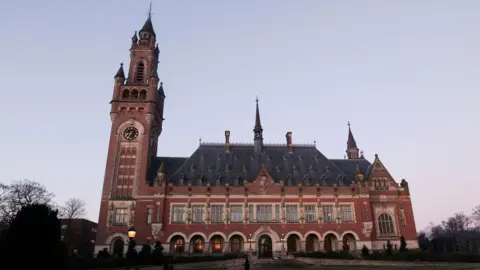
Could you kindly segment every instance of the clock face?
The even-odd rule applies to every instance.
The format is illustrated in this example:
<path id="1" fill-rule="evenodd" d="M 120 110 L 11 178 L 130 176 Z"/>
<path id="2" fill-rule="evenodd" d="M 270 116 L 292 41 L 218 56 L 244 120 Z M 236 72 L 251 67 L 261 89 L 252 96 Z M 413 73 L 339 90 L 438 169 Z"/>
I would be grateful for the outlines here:
<path id="1" fill-rule="evenodd" d="M 127 140 L 131 141 L 137 138 L 139 133 L 137 129 L 134 127 L 128 127 L 124 130 L 123 135 L 126 140 Z"/>

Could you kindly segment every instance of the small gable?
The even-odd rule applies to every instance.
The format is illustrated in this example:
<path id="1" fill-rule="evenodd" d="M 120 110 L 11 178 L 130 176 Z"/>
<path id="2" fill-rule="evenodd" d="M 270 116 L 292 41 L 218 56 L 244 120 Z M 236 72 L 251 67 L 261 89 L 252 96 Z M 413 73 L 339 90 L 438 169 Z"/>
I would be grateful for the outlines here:
<path id="1" fill-rule="evenodd" d="M 388 190 L 393 187 L 394 187 L 398 186 L 394 179 L 381 161 L 378 156 L 378 154 L 375 154 L 375 159 L 368 171 L 369 171 L 368 180 L 370 182 L 370 186 L 374 188 L 376 190 Z"/>

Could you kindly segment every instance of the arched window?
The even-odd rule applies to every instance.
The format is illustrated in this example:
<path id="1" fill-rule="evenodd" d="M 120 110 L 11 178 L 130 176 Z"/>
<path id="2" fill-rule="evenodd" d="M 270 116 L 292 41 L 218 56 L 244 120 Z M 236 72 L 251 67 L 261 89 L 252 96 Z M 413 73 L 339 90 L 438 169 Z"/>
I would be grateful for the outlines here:
<path id="1" fill-rule="evenodd" d="M 222 239 L 217 237 L 212 241 L 212 253 L 221 253 L 222 251 Z"/>
<path id="2" fill-rule="evenodd" d="M 143 62 L 139 62 L 136 67 L 135 73 L 134 76 L 134 82 L 137 83 L 142 83 L 144 80 L 145 66 Z"/>
<path id="3" fill-rule="evenodd" d="M 174 241 L 173 248 L 174 253 L 183 253 L 184 251 L 184 243 L 183 238 L 178 238 Z"/>
<path id="4" fill-rule="evenodd" d="M 140 91 L 139 100 L 146 100 L 147 92 L 146 90 L 142 90 Z"/>
<path id="5" fill-rule="evenodd" d="M 379 230 L 381 235 L 389 235 L 394 234 L 394 227 L 392 218 L 389 214 L 383 213 L 378 217 L 378 222 Z"/>
<path id="6" fill-rule="evenodd" d="M 122 99 L 128 99 L 129 97 L 129 90 L 128 89 L 124 89 L 122 93 Z"/>
<path id="7" fill-rule="evenodd" d="M 139 96 L 138 90 L 134 89 L 135 90 L 132 90 L 130 97 L 130 99 L 135 100 L 137 100 Z"/>

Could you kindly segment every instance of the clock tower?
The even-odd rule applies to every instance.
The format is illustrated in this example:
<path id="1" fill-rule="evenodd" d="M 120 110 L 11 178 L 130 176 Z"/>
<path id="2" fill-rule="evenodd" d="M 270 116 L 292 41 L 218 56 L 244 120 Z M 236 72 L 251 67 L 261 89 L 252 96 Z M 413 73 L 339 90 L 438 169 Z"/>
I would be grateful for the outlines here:
<path id="1" fill-rule="evenodd" d="M 165 95 L 157 73 L 159 58 L 159 49 L 156 43 L 156 36 L 150 14 L 139 32 L 134 34 L 131 40 L 130 57 L 130 66 L 124 70 L 123 62 L 114 77 L 114 85 L 110 116 L 112 124 L 101 203 L 97 236 L 97 240 L 104 242 L 105 236 L 117 231 L 123 233 L 134 223 L 136 198 L 142 187 L 146 185 L 147 171 L 151 158 L 156 158 L 158 138 L 162 130 L 163 114 Z"/>

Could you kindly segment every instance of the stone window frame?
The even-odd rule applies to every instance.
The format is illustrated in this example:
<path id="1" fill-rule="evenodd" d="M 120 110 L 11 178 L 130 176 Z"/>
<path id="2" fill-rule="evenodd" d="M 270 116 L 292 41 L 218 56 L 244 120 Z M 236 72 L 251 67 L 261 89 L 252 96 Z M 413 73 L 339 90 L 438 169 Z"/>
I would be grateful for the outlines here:
<path id="1" fill-rule="evenodd" d="M 204 203 L 192 203 L 191 206 L 192 216 L 192 220 L 190 221 L 194 224 L 204 224 L 206 219 L 206 204 Z M 200 207 L 202 211 L 201 217 L 201 221 L 195 221 L 195 216 L 194 207 Z"/>
<path id="2" fill-rule="evenodd" d="M 245 210 L 243 204 L 241 203 L 234 203 L 230 204 L 230 216 L 229 218 L 231 223 L 243 223 L 244 214 Z M 240 207 L 241 211 L 240 215 L 240 219 L 234 221 L 232 217 L 232 212 L 233 214 L 232 207 Z"/>
<path id="3" fill-rule="evenodd" d="M 186 208 L 187 208 L 185 203 L 170 203 L 170 207 L 169 224 L 185 224 L 186 220 Z M 183 210 L 182 221 L 174 221 L 174 217 L 175 213 L 174 212 L 174 208 L 175 206 L 179 206 L 183 207 Z"/>
<path id="4" fill-rule="evenodd" d="M 341 221 L 341 222 L 350 223 L 354 223 L 356 222 L 355 207 L 355 203 L 353 202 L 340 202 L 339 205 L 339 217 Z M 341 207 L 344 206 L 350 206 L 351 213 L 352 219 L 353 220 L 343 220 L 342 218 L 341 211 Z"/>
<path id="5" fill-rule="evenodd" d="M 305 223 L 312 223 L 317 222 L 318 218 L 317 211 L 317 204 L 315 203 L 304 203 L 303 207 L 304 215 L 304 219 Z M 308 207 L 313 206 L 313 211 L 314 219 L 312 220 L 308 220 L 307 217 L 307 213 L 306 209 L 307 205 Z"/>
<path id="6" fill-rule="evenodd" d="M 330 203 L 321 203 L 321 210 L 323 223 L 333 223 L 336 221 L 335 204 L 334 202 Z M 325 213 L 324 208 L 325 206 L 332 207 L 332 214 L 330 219 L 327 219 Z"/>
<path id="7" fill-rule="evenodd" d="M 211 203 L 210 206 L 210 223 L 214 224 L 218 224 L 226 222 L 225 221 L 225 217 L 224 212 L 226 207 L 225 203 Z M 221 215 L 221 220 L 219 221 L 214 220 L 213 217 L 214 214 L 213 209 L 215 207 L 222 207 Z"/>
<path id="8" fill-rule="evenodd" d="M 299 208 L 300 208 L 298 203 L 285 203 L 285 218 L 287 223 L 299 223 L 301 218 Z M 293 205 L 296 209 L 296 220 L 289 219 L 289 216 L 288 207 L 292 207 Z"/>

